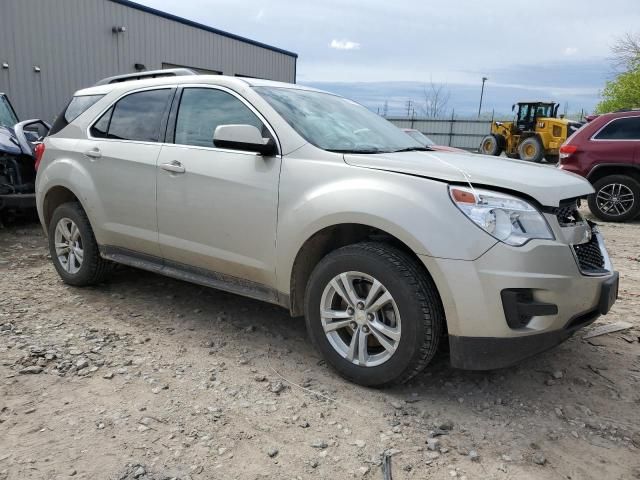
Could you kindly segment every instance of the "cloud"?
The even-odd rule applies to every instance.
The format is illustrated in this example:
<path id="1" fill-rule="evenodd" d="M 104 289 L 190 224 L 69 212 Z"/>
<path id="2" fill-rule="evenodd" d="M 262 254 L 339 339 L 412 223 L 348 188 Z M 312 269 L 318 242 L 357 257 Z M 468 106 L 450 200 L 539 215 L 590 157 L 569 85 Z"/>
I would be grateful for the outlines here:
<path id="1" fill-rule="evenodd" d="M 570 56 L 574 55 L 578 52 L 578 48 L 574 47 L 566 47 L 563 52 L 565 56 Z"/>
<path id="2" fill-rule="evenodd" d="M 347 40 L 341 40 L 333 39 L 329 45 L 331 48 L 339 50 L 360 50 L 360 43 Z"/>
<path id="3" fill-rule="evenodd" d="M 260 22 L 262 21 L 265 15 L 265 11 L 264 8 L 260 8 L 260 9 L 258 12 L 255 16 L 255 21 Z"/>

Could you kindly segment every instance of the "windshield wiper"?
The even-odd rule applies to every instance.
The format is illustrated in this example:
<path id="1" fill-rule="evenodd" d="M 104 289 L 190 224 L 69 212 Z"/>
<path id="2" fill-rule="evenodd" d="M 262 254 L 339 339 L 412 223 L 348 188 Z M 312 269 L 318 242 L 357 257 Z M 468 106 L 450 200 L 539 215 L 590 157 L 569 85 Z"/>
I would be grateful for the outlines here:
<path id="1" fill-rule="evenodd" d="M 409 151 L 434 151 L 432 148 L 428 147 L 407 147 L 409 148 L 398 149 L 400 150 L 395 150 L 389 153 L 411 152 Z"/>
<path id="2" fill-rule="evenodd" d="M 389 151 L 382 150 L 375 148 L 377 149 L 327 149 L 327 151 L 335 153 L 352 154 L 372 154 L 385 153 L 389 153 Z"/>

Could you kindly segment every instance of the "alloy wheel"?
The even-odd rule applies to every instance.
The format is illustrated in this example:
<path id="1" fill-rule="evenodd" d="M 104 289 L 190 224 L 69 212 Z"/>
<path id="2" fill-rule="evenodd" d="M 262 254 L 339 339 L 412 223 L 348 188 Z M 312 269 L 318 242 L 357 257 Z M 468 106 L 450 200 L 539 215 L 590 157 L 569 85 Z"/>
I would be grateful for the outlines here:
<path id="1" fill-rule="evenodd" d="M 84 256 L 83 244 L 80 231 L 74 221 L 68 218 L 61 218 L 56 225 L 54 236 L 56 256 L 60 264 L 66 272 L 73 274 L 77 273 L 81 268 Z"/>
<path id="2" fill-rule="evenodd" d="M 361 272 L 349 271 L 335 276 L 326 286 L 321 297 L 320 314 L 323 330 L 329 342 L 338 354 L 355 365 L 367 367 L 373 367 L 388 361 L 393 355 L 398 347 L 401 336 L 401 320 L 397 304 L 385 286 L 372 276 Z"/>
<path id="3" fill-rule="evenodd" d="M 620 216 L 625 214 L 633 208 L 635 201 L 633 192 L 628 186 L 618 183 L 612 183 L 603 186 L 596 194 L 596 203 L 599 210 L 607 215 L 616 216 Z"/>

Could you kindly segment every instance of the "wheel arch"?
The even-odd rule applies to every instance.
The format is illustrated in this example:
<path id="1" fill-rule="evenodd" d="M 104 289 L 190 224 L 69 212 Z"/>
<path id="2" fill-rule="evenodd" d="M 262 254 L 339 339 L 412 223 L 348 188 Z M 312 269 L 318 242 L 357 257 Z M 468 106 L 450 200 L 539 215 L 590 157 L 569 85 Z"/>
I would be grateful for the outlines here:
<path id="1" fill-rule="evenodd" d="M 611 175 L 625 175 L 629 176 L 640 183 L 640 165 L 636 165 L 627 163 L 612 163 L 608 164 L 603 164 L 597 165 L 588 173 L 587 178 L 592 184 L 605 177 Z"/>
<path id="2" fill-rule="evenodd" d="M 87 212 L 80 198 L 73 190 L 66 186 L 60 185 L 56 185 L 49 188 L 46 192 L 42 201 L 41 214 L 41 218 L 45 234 L 48 234 L 49 225 L 54 212 L 56 208 L 65 203 L 72 202 L 78 202 L 85 212 Z"/>
<path id="3" fill-rule="evenodd" d="M 431 276 L 427 269 L 420 260 L 414 249 L 410 245 L 412 240 L 389 233 L 386 229 L 363 223 L 336 223 L 319 229 L 309 236 L 306 239 L 298 249 L 288 275 L 289 281 L 289 301 L 291 316 L 301 316 L 304 312 L 304 301 L 308 280 L 314 268 L 325 256 L 342 247 L 368 240 L 389 244 L 404 252 L 416 261 L 418 265 L 427 275 Z"/>

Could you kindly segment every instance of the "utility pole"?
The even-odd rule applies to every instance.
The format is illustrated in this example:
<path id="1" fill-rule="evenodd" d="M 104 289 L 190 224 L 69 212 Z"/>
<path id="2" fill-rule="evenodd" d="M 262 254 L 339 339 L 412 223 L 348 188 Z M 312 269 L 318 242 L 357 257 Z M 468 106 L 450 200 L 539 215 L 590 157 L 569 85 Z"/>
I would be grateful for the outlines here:
<path id="1" fill-rule="evenodd" d="M 407 117 L 410 117 L 411 113 L 412 104 L 412 100 L 408 100 L 406 103 L 407 109 Z"/>
<path id="2" fill-rule="evenodd" d="M 478 118 L 480 118 L 482 105 L 485 82 L 489 79 L 488 78 L 483 76 L 482 79 L 482 85 L 480 98 L 478 114 Z"/>
<path id="3" fill-rule="evenodd" d="M 389 101 L 385 100 L 383 108 L 383 117 L 385 117 L 386 118 L 388 114 L 388 102 Z"/>

